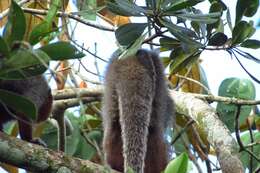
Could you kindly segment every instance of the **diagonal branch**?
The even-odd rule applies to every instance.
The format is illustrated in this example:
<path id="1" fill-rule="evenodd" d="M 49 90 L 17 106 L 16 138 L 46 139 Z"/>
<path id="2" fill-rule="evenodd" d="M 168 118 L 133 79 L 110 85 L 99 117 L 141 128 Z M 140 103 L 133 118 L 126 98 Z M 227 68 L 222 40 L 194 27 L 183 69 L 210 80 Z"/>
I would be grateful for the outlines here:
<path id="1" fill-rule="evenodd" d="M 239 159 L 239 151 L 238 146 L 234 138 L 232 137 L 230 132 L 218 117 L 214 109 L 208 105 L 208 103 L 196 98 L 190 94 L 175 91 L 171 91 L 171 95 L 175 102 L 176 106 L 177 112 L 189 116 L 198 123 L 201 129 L 205 134 L 210 144 L 212 145 L 216 152 L 218 160 L 221 166 L 223 173 L 243 173 L 244 169 L 242 163 Z"/>

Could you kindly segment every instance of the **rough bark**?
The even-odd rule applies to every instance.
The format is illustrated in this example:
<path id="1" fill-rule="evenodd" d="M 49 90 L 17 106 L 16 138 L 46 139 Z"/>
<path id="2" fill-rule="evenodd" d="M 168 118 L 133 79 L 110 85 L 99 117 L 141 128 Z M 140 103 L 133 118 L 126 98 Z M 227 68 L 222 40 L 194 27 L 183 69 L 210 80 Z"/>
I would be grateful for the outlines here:
<path id="1" fill-rule="evenodd" d="M 62 172 L 79 173 L 104 173 L 108 171 L 108 169 L 100 165 L 93 163 L 89 161 L 76 158 L 65 155 L 63 152 L 56 152 L 38 145 L 32 144 L 13 137 L 11 137 L 1 132 L 0 133 L 0 161 L 4 163 L 10 164 L 33 172 L 52 173 Z M 111 170 L 111 173 L 117 173 L 119 172 Z"/>
<path id="2" fill-rule="evenodd" d="M 214 108 L 212 108 L 209 104 L 202 100 L 196 98 L 191 94 L 183 93 L 181 92 L 171 91 L 171 95 L 175 102 L 177 111 L 178 113 L 190 116 L 194 120 L 198 123 L 203 132 L 205 133 L 209 142 L 216 151 L 217 157 L 221 167 L 222 173 L 243 173 L 244 169 L 242 163 L 239 159 L 239 149 L 237 144 L 234 138 L 232 137 L 230 132 L 223 123 L 218 117 Z"/>

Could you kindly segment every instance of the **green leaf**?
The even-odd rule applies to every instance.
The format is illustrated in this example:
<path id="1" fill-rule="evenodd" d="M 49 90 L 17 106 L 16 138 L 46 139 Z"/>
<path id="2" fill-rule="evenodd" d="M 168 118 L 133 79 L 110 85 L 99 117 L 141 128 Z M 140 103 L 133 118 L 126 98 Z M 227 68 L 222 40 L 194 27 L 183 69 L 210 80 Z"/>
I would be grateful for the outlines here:
<path id="1" fill-rule="evenodd" d="M 44 65 L 33 65 L 35 66 L 27 67 L 23 68 L 15 70 L 15 69 L 5 73 L 1 73 L 1 69 L 0 72 L 0 79 L 7 80 L 20 80 L 25 79 L 29 77 L 40 75 L 44 73 L 47 69 L 48 68 Z"/>
<path id="2" fill-rule="evenodd" d="M 227 41 L 228 37 L 223 33 L 221 32 L 219 32 L 215 34 L 209 39 L 208 45 L 211 46 L 220 46 L 224 45 Z"/>
<path id="3" fill-rule="evenodd" d="M 198 48 L 203 47 L 203 46 L 200 42 L 196 42 L 198 41 L 192 39 L 191 37 L 196 37 L 196 33 L 193 31 L 187 28 L 182 27 L 174 24 L 168 21 L 164 20 L 160 20 L 160 21 L 164 26 L 168 28 L 171 33 L 178 39 L 182 42 L 187 44 L 191 46 L 191 47 Z"/>
<path id="4" fill-rule="evenodd" d="M 234 28 L 232 32 L 232 45 L 236 45 L 242 42 L 250 36 L 253 34 L 251 33 L 255 31 L 254 27 L 247 22 L 245 21 L 241 21 L 237 23 Z"/>
<path id="5" fill-rule="evenodd" d="M 8 17 L 8 22 L 5 27 L 4 29 L 3 36 L 9 46 L 11 46 L 14 41 L 19 41 L 23 40 L 24 35 L 26 30 L 26 22 L 24 14 L 22 10 L 18 4 L 13 0 L 12 1 L 12 3 Z"/>
<path id="6" fill-rule="evenodd" d="M 31 45 L 34 45 L 40 42 L 41 38 L 42 39 L 52 32 L 51 25 L 51 24 L 46 21 L 44 21 L 38 25 L 34 27 L 29 37 L 29 41 Z"/>
<path id="7" fill-rule="evenodd" d="M 214 13 L 218 12 L 222 13 L 223 11 L 223 7 L 221 3 L 216 1 L 214 1 L 211 5 L 209 11 L 209 13 Z M 207 34 L 208 36 L 211 35 L 211 32 L 213 28 L 218 28 L 218 27 L 220 23 L 220 19 L 214 23 L 210 24 L 207 25 Z"/>
<path id="8" fill-rule="evenodd" d="M 181 48 L 175 48 L 171 53 L 170 57 L 172 60 L 171 64 L 170 65 L 170 74 L 173 74 L 178 72 L 183 69 L 183 68 L 188 66 L 192 64 L 199 58 L 200 52 L 196 53 L 197 52 L 191 52 L 187 53 Z"/>
<path id="9" fill-rule="evenodd" d="M 107 5 L 108 9 L 116 14 L 124 16 L 145 16 L 143 15 L 146 11 L 144 9 L 138 6 L 134 3 L 127 0 L 125 1 L 119 0 L 115 0 L 116 3 L 111 2 L 107 2 Z"/>
<path id="10" fill-rule="evenodd" d="M 20 49 L 16 51 L 7 59 L 4 59 L 3 66 L 1 69 L 0 74 L 1 75 L 8 72 L 15 71 L 30 67 L 37 65 L 43 65 L 48 64 L 50 59 L 49 58 L 47 54 L 40 50 L 24 50 Z"/>
<path id="11" fill-rule="evenodd" d="M 46 18 L 45 16 L 45 21 L 48 21 L 46 22 L 51 23 L 53 19 L 56 15 L 57 12 L 60 7 L 60 4 L 61 0 L 52 0 L 50 6 L 50 10 L 49 8 Z"/>
<path id="12" fill-rule="evenodd" d="M 77 13 L 85 19 L 90 20 L 94 20 L 95 22 L 96 18 L 97 11 L 99 11 L 98 7 L 97 9 L 97 4 L 96 0 L 86 0 L 84 1 L 79 1 L 78 0 L 77 5 L 79 12 Z"/>
<path id="13" fill-rule="evenodd" d="M 136 40 L 130 47 L 125 50 L 124 51 L 118 58 L 118 59 L 125 58 L 130 56 L 135 55 L 140 48 L 147 34 L 144 34 Z"/>
<path id="14" fill-rule="evenodd" d="M 257 11 L 259 4 L 259 0 L 239 0 L 237 1 L 236 10 L 236 20 L 235 20 L 237 24 L 240 20 L 241 20 L 243 16 L 252 17 Z"/>
<path id="15" fill-rule="evenodd" d="M 242 151 L 241 153 L 241 157 L 240 158 L 245 168 L 250 168 L 250 156 L 246 151 Z M 244 145 L 247 145 L 251 143 L 250 133 L 248 131 L 242 135 L 241 138 L 242 141 Z M 260 146 L 259 144 L 254 146 L 253 145 L 253 150 L 252 152 L 258 157 L 260 157 Z M 260 133 L 256 131 L 253 131 L 253 138 L 254 142 L 260 142 Z M 253 159 L 252 164 L 253 162 L 253 170 L 257 170 L 256 169 L 260 167 L 260 163 L 258 162 L 256 161 L 258 160 Z M 248 148 L 249 150 L 251 149 L 249 148 Z M 256 171 L 252 171 L 254 172 Z"/>
<path id="16" fill-rule="evenodd" d="M 61 41 L 53 43 L 47 45 L 40 48 L 38 49 L 44 51 L 50 58 L 52 60 L 64 60 L 73 59 L 77 59 L 81 58 L 85 56 L 82 52 L 79 52 L 77 48 L 73 45 L 68 42 Z"/>
<path id="17" fill-rule="evenodd" d="M 16 112 L 24 115 L 31 120 L 36 120 L 37 118 L 37 109 L 33 102 L 32 102 L 28 99 L 24 97 L 13 92 L 1 89 L 0 90 L 0 100 L 1 104 L 4 104 L 9 107 Z"/>
<path id="18" fill-rule="evenodd" d="M 9 57 L 10 53 L 10 52 L 9 48 L 7 44 L 3 38 L 3 37 L 0 36 L 0 57 L 3 56 L 7 58 Z"/>
<path id="19" fill-rule="evenodd" d="M 232 78 L 228 78 L 223 81 L 222 82 L 219 88 L 218 95 L 221 96 L 235 98 L 249 100 L 254 100 L 255 98 L 256 93 L 254 84 L 249 80 L 247 79 Z M 238 107 L 232 104 L 228 104 L 221 102 L 220 101 L 217 105 L 217 111 L 220 115 L 220 119 L 225 123 L 232 133 L 234 130 L 235 115 Z M 253 106 L 242 106 L 239 118 L 240 124 L 245 122 L 246 119 L 249 115 L 251 111 L 252 107 Z"/>
<path id="20" fill-rule="evenodd" d="M 159 49 L 163 50 L 167 50 L 165 51 L 169 50 L 173 50 L 171 49 L 176 48 L 180 46 L 181 45 L 180 41 L 172 38 L 166 37 L 168 38 L 160 38 L 160 40 L 159 40 L 161 48 Z"/>
<path id="21" fill-rule="evenodd" d="M 118 28 L 115 32 L 115 34 L 116 38 L 120 45 L 124 46 L 128 46 L 136 41 L 143 33 L 147 26 L 147 23 L 129 23 L 124 25 L 123 25 Z"/>
<path id="22" fill-rule="evenodd" d="M 230 31 L 232 31 L 233 30 L 231 18 L 230 10 L 228 9 L 226 13 L 226 17 L 227 21 Z"/>
<path id="23" fill-rule="evenodd" d="M 177 1 L 177 2 L 172 4 L 165 10 L 163 11 L 166 12 L 173 12 L 188 8 L 194 6 L 199 3 L 205 0 L 180 0 L 182 1 Z"/>
<path id="24" fill-rule="evenodd" d="M 242 42 L 240 46 L 243 47 L 247 48 L 256 49 L 260 48 L 260 41 L 258 40 L 252 39 L 248 39 L 246 40 L 243 42 Z"/>
<path id="25" fill-rule="evenodd" d="M 221 13 L 219 12 L 213 12 L 215 13 L 203 14 L 191 14 L 187 13 L 181 14 L 176 14 L 177 17 L 187 20 L 195 21 L 203 23 L 208 23 L 206 24 L 214 23 L 218 21 L 220 16 L 221 16 Z"/>
<path id="26" fill-rule="evenodd" d="M 167 166 L 164 172 L 167 173 L 187 173 L 188 163 L 189 160 L 188 157 L 187 153 L 182 153 L 182 154 L 178 156 L 178 157 L 171 161 L 170 162 Z"/>

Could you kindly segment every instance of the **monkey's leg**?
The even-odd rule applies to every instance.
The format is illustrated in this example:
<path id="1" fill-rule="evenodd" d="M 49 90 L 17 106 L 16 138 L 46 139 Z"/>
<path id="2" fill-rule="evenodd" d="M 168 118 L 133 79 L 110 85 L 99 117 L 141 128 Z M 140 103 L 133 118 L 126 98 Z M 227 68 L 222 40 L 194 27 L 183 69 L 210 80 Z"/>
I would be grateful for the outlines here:
<path id="1" fill-rule="evenodd" d="M 118 89 L 119 89 L 119 102 L 120 118 L 120 122 L 122 130 L 123 145 L 124 165 L 124 172 L 126 172 L 129 167 L 133 169 L 136 173 L 143 173 L 144 169 L 144 161 L 146 153 L 147 147 L 147 142 L 148 128 L 150 121 L 150 117 L 152 106 L 152 101 L 153 97 L 151 84 L 153 84 L 149 76 L 144 76 L 142 81 L 137 80 L 133 80 L 130 82 L 127 80 L 122 79 L 120 82 Z M 120 87 L 120 84 L 122 84 L 124 87 Z"/>
<path id="2" fill-rule="evenodd" d="M 108 163 L 112 169 L 113 169 L 117 170 L 121 172 L 125 169 L 123 167 L 124 161 L 123 163 L 122 147 L 121 130 L 118 117 L 117 119 L 113 120 L 112 125 L 111 127 L 105 129 L 104 132 L 104 142 L 103 144 L 105 153 L 105 157 L 106 163 Z"/>
<path id="3" fill-rule="evenodd" d="M 106 163 L 110 165 L 110 167 L 114 169 L 122 172 L 123 170 L 123 164 L 122 145 L 121 132 L 121 128 L 119 122 L 119 116 L 118 99 L 117 95 L 114 89 L 113 88 L 113 83 L 109 83 L 111 84 L 108 84 L 104 93 L 104 97 L 103 112 L 103 125 L 104 129 L 103 146 L 104 151 L 105 155 L 105 159 Z"/>
<path id="4" fill-rule="evenodd" d="M 145 172 L 148 173 L 161 173 L 165 168 L 167 164 L 168 160 L 168 146 L 165 142 L 165 141 L 163 137 L 163 131 L 156 127 L 149 127 L 149 131 L 147 147 L 147 152 L 145 162 Z"/>

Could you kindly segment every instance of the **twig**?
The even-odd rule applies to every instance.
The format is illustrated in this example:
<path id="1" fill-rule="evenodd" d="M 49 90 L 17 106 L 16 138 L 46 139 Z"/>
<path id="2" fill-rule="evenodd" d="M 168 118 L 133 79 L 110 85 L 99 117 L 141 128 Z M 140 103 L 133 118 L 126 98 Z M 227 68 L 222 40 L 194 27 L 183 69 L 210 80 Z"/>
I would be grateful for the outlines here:
<path id="1" fill-rule="evenodd" d="M 247 123 L 250 136 L 250 142 L 253 143 L 254 143 L 254 139 L 252 131 L 249 120 L 247 119 L 246 123 L 247 121 Z M 249 160 L 250 159 L 249 173 L 253 173 L 253 159 L 251 155 L 250 156 Z M 251 146 L 250 148 L 251 152 L 253 152 L 253 148 L 255 147 Z"/>
<path id="2" fill-rule="evenodd" d="M 6 16 L 7 16 L 10 10 L 10 8 L 8 8 L 1 13 L 0 14 L 0 20 L 1 20 Z M 21 6 L 26 3 L 30 1 L 31 0 L 22 0 L 17 3 L 17 4 Z"/>
<path id="3" fill-rule="evenodd" d="M 241 105 L 237 105 L 237 110 L 235 120 L 235 133 L 238 144 L 240 148 L 240 152 L 243 151 L 245 151 L 253 157 L 253 158 L 259 162 L 260 162 L 260 158 L 259 158 L 252 152 L 246 148 L 244 146 L 240 137 L 239 128 L 239 117 L 241 109 Z"/>
<path id="4" fill-rule="evenodd" d="M 84 81 L 97 85 L 100 85 L 103 84 L 97 81 L 92 80 L 83 75 L 78 71 L 74 69 L 71 70 Z"/>
<path id="5" fill-rule="evenodd" d="M 98 59 L 102 60 L 104 62 L 108 63 L 108 61 L 98 56 L 94 53 L 93 53 L 87 49 L 80 45 L 75 41 L 74 40 L 70 40 L 71 42 L 77 46 L 91 55 Z"/>
<path id="6" fill-rule="evenodd" d="M 171 142 L 171 146 L 172 145 L 182 136 L 182 134 L 186 132 L 187 130 L 191 125 L 191 123 L 192 125 L 195 121 L 191 119 L 191 120 L 188 121 L 185 125 L 176 136 Z"/>
<path id="7" fill-rule="evenodd" d="M 87 69 L 80 59 L 78 59 L 78 60 L 80 64 L 86 72 L 87 72 L 98 77 L 104 77 L 100 75 Z"/>
<path id="8" fill-rule="evenodd" d="M 204 89 L 206 92 L 207 90 L 207 93 L 211 95 L 212 94 L 208 88 L 200 82 L 191 78 L 189 78 L 189 77 L 177 74 L 175 74 L 177 77 L 190 81 L 198 85 Z"/>
<path id="9" fill-rule="evenodd" d="M 256 145 L 260 145 L 260 141 L 255 141 L 257 142 L 251 143 L 249 144 L 244 146 L 245 148 L 249 148 Z"/>
<path id="10" fill-rule="evenodd" d="M 197 98 L 205 100 L 210 101 L 224 102 L 228 104 L 245 105 L 258 105 L 260 104 L 260 100 L 245 100 L 236 98 L 232 97 L 234 98 L 219 96 L 209 95 L 201 94 L 189 93 L 192 95 Z"/>
<path id="11" fill-rule="evenodd" d="M 96 71 L 99 77 L 97 78 L 99 78 L 99 82 L 103 81 L 102 80 L 99 69 L 96 56 L 94 56 L 94 64 L 96 68 Z M 95 41 L 95 53 L 93 54 L 97 55 L 97 44 Z"/>
<path id="12" fill-rule="evenodd" d="M 101 25 L 92 23 L 85 20 L 78 16 L 71 14 L 73 13 L 68 13 L 59 11 L 56 14 L 56 16 L 61 17 L 67 17 L 79 22 L 88 26 L 98 29 L 106 31 L 114 32 L 115 30 L 114 28 L 108 27 Z M 48 10 L 37 9 L 27 8 L 22 8 L 23 11 L 27 13 L 42 15 L 47 15 L 48 11 Z"/>

